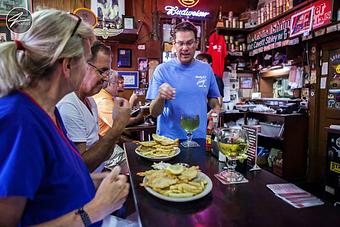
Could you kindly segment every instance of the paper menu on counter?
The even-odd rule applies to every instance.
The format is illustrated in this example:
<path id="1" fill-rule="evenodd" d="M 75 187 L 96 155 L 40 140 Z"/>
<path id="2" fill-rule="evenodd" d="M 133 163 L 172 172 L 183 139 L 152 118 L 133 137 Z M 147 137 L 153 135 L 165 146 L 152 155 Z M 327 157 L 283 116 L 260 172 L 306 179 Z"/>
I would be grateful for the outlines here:
<path id="1" fill-rule="evenodd" d="M 295 185 L 290 183 L 285 183 L 287 184 L 270 184 L 266 185 L 275 195 L 288 203 L 293 206 L 297 208 L 302 208 L 320 205 L 324 205 L 324 202 L 320 200 L 320 199 L 305 191 Z"/>

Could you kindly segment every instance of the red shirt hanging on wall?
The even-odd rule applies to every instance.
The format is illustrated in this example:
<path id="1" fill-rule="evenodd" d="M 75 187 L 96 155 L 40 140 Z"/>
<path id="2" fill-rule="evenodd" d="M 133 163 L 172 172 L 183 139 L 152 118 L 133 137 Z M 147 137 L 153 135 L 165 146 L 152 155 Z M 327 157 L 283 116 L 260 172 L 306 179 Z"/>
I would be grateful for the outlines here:
<path id="1" fill-rule="evenodd" d="M 219 35 L 215 32 L 209 37 L 209 47 L 207 52 L 213 57 L 212 67 L 215 74 L 222 78 L 224 69 L 224 58 L 226 57 L 227 53 L 226 43 L 224 37 L 225 36 Z"/>

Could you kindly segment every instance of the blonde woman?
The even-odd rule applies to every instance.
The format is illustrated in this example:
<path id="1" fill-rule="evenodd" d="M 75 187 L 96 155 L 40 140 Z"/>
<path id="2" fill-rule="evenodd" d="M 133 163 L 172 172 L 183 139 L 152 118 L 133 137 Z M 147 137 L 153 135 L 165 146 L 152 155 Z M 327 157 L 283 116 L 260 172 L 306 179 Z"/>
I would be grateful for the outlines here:
<path id="1" fill-rule="evenodd" d="M 119 175 L 120 168 L 114 169 L 111 173 L 98 175 L 92 179 L 78 151 L 74 145 L 66 136 L 65 129 L 55 105 L 64 95 L 77 89 L 87 71 L 87 60 L 90 56 L 90 48 L 94 35 L 92 29 L 75 16 L 59 10 L 49 9 L 35 12 L 33 16 L 33 27 L 15 42 L 0 43 L 0 183 L 0 226 L 27 226 L 40 224 L 44 226 L 87 226 L 93 223 L 100 225 L 100 221 L 106 216 L 121 207 L 129 191 L 129 185 L 125 176 Z M 119 113 L 125 114 L 129 111 L 122 108 Z M 97 191 L 95 185 L 99 185 Z"/>

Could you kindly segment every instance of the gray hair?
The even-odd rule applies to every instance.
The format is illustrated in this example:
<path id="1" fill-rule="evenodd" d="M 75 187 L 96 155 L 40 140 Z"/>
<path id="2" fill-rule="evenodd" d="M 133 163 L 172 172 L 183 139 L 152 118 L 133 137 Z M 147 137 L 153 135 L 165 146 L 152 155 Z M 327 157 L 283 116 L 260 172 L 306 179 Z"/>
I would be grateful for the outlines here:
<path id="1" fill-rule="evenodd" d="M 59 59 L 66 58 L 80 58 L 84 52 L 83 45 L 83 39 L 88 39 L 92 40 L 95 38 L 92 27 L 81 21 L 74 35 L 71 35 L 78 21 L 77 17 L 61 10 L 51 9 L 45 9 L 32 14 L 33 23 L 31 29 L 22 35 L 20 39 L 23 49 L 17 47 L 16 42 L 6 42 L 0 44 L 0 97 L 5 95 L 14 90 L 29 86 L 33 86 L 35 82 L 43 79 L 48 80 L 52 72 L 54 71 Z"/>

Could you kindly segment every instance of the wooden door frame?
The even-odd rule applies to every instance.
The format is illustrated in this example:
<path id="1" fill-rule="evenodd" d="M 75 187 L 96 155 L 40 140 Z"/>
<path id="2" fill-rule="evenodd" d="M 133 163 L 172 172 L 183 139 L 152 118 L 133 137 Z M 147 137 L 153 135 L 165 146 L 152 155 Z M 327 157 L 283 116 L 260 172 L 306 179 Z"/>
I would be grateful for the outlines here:
<path id="1" fill-rule="evenodd" d="M 317 46 L 317 68 L 316 66 L 317 74 L 317 83 L 311 87 L 315 94 L 310 100 L 310 108 L 309 113 L 310 117 L 309 122 L 309 151 L 308 180 L 314 182 L 323 183 L 325 169 L 326 147 L 326 132 L 324 128 L 325 126 L 329 126 L 329 123 L 334 121 L 336 122 L 340 121 L 340 117 L 338 118 L 332 118 L 335 116 L 327 116 L 327 107 L 324 102 L 327 97 L 328 91 L 327 89 L 320 89 L 321 78 L 326 76 L 321 76 L 321 72 L 322 62 L 329 62 L 329 52 L 336 49 L 340 49 L 340 45 L 339 41 L 340 37 L 340 33 L 338 32 L 320 38 L 313 41 L 313 46 Z M 320 51 L 320 50 L 322 50 L 322 56 Z"/>

